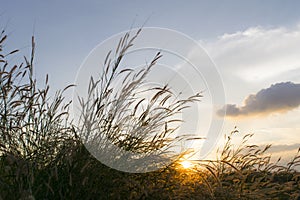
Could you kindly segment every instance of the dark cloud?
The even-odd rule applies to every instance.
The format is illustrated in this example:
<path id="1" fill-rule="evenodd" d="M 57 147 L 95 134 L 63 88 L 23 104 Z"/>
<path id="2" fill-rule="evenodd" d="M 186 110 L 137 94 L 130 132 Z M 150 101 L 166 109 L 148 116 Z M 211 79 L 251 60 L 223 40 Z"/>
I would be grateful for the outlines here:
<path id="1" fill-rule="evenodd" d="M 258 93 L 250 95 L 245 99 L 243 106 L 239 106 L 235 104 L 227 104 L 221 109 L 217 111 L 217 115 L 223 116 L 226 110 L 226 116 L 234 117 L 239 116 L 247 116 L 254 115 L 269 114 L 275 112 L 279 112 L 288 111 L 298 107 L 300 104 L 300 84 L 296 84 L 291 82 L 283 82 L 281 83 L 277 83 L 270 86 L 269 88 L 260 90 Z"/>

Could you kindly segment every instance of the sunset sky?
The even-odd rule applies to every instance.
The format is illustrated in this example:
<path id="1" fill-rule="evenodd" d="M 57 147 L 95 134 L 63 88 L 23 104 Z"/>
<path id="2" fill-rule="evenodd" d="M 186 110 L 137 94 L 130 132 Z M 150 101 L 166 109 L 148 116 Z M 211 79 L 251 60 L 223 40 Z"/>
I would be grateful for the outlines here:
<path id="1" fill-rule="evenodd" d="M 92 49 L 101 42 L 113 35 L 133 27 L 145 26 L 166 28 L 181 32 L 196 40 L 206 51 L 215 64 L 219 71 L 223 81 L 226 97 L 226 105 L 222 105 L 215 114 L 221 117 L 227 110 L 223 133 L 229 133 L 236 125 L 242 133 L 256 133 L 251 142 L 257 144 L 273 144 L 271 151 L 275 155 L 289 155 L 300 147 L 300 5 L 300 1 L 281 1 L 277 0 L 261 1 L 256 0 L 250 1 L 125 1 L 101 1 L 97 0 L 81 1 L 61 1 L 55 0 L 50 2 L 29 0 L 25 1 L 10 0 L 1 3 L 0 14 L 0 28 L 5 28 L 10 37 L 6 48 L 12 49 L 19 48 L 22 55 L 27 55 L 30 51 L 30 44 L 31 36 L 35 34 L 37 46 L 36 66 L 36 73 L 38 80 L 42 81 L 47 72 L 50 77 L 50 83 L 54 89 L 58 89 L 68 84 L 74 83 L 78 68 Z"/>

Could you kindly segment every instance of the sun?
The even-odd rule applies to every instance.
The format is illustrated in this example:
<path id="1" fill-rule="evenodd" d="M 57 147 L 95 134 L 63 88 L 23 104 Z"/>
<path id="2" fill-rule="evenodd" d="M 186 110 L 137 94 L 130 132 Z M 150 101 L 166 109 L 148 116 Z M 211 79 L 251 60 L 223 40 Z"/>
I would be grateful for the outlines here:
<path id="1" fill-rule="evenodd" d="M 185 160 L 180 163 L 181 165 L 184 169 L 188 169 L 192 167 L 193 166 L 191 162 L 187 160 Z"/>

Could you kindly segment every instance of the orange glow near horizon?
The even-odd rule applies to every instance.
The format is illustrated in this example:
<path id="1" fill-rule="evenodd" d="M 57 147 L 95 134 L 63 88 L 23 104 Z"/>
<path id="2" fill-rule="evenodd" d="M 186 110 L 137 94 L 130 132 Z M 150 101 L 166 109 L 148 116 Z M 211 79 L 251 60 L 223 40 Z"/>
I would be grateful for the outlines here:
<path id="1" fill-rule="evenodd" d="M 181 166 L 185 169 L 189 169 L 193 167 L 193 165 L 190 161 L 186 160 L 185 160 L 181 162 L 180 161 Z"/>

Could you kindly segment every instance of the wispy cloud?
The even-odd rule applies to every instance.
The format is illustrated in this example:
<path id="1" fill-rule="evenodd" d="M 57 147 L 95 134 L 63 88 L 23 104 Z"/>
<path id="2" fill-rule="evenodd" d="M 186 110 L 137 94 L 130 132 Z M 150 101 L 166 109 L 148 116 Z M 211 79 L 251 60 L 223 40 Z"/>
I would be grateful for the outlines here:
<path id="1" fill-rule="evenodd" d="M 285 28 L 283 27 L 275 28 L 253 27 L 246 30 L 230 34 L 225 34 L 221 36 L 215 41 L 204 44 L 209 53 L 220 68 L 222 72 L 249 82 L 254 82 L 261 81 L 278 76 L 284 72 L 290 71 L 296 69 L 300 70 L 300 61 L 299 57 L 300 53 L 300 25 L 292 28 Z"/>
<path id="2" fill-rule="evenodd" d="M 240 106 L 235 104 L 228 104 L 221 109 L 216 112 L 219 116 L 223 116 L 226 112 L 226 116 L 232 117 L 243 116 L 264 115 L 276 112 L 283 112 L 291 110 L 297 108 L 300 104 L 300 84 L 296 84 L 292 82 L 283 82 L 281 83 L 277 83 L 272 85 L 268 88 L 260 90 L 258 93 L 249 95 L 244 101 L 244 105 Z"/>
<path id="3" fill-rule="evenodd" d="M 269 151 L 267 152 L 272 153 L 276 153 L 286 151 L 296 151 L 300 148 L 300 144 L 298 143 L 294 144 L 285 144 L 279 145 L 281 144 L 276 145 L 272 145 Z"/>

